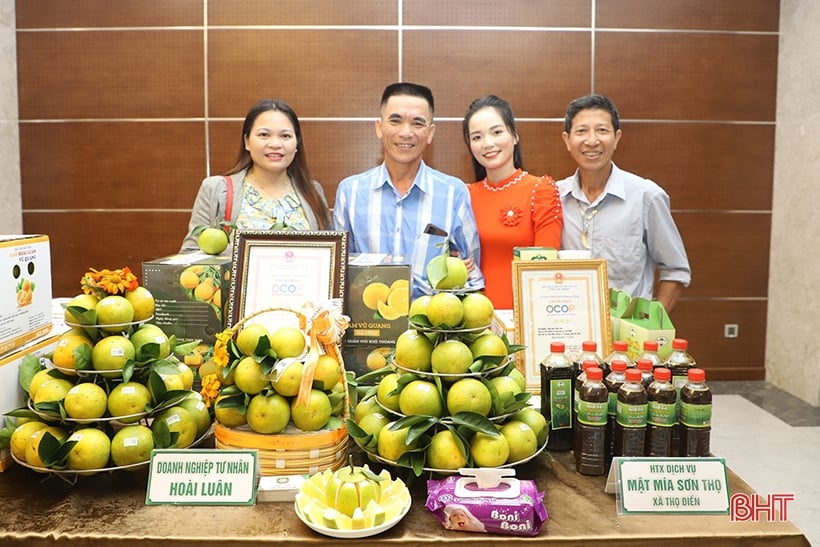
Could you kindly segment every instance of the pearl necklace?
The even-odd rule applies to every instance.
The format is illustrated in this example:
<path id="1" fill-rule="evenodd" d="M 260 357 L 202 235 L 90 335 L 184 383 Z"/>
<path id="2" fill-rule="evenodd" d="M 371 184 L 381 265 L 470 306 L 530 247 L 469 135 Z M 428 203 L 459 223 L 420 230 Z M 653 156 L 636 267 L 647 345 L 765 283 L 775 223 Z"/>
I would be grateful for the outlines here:
<path id="1" fill-rule="evenodd" d="M 507 183 L 502 186 L 498 187 L 490 185 L 486 177 L 481 181 L 484 188 L 492 192 L 498 192 L 503 190 L 516 184 L 522 180 L 528 173 L 527 171 L 522 171 L 516 178 Z"/>

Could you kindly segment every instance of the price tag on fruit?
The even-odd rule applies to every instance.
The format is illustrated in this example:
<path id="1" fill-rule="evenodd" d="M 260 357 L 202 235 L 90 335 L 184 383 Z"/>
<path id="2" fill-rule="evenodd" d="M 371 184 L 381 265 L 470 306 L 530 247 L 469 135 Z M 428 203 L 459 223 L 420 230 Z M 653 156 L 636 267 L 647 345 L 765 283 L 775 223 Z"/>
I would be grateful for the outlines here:
<path id="1" fill-rule="evenodd" d="M 174 504 L 179 505 L 251 505 L 255 504 L 258 466 L 256 450 L 228 450 L 189 449 L 185 450 L 153 450 L 151 458 L 146 500 L 146 505 Z"/>

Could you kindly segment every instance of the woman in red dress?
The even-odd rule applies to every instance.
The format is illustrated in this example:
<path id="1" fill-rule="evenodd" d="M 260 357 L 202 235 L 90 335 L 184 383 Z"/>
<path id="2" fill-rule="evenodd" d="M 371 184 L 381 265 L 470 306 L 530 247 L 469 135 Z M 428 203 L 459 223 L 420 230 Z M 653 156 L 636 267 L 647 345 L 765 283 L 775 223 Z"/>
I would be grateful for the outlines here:
<path id="1" fill-rule="evenodd" d="M 478 227 L 481 250 L 481 265 L 486 285 L 485 292 L 497 309 L 513 309 L 512 269 L 513 248 L 517 246 L 538 246 L 559 249 L 562 225 L 562 209 L 555 181 L 548 175 L 536 177 L 523 170 L 519 138 L 512 109 L 509 103 L 493 95 L 488 95 L 472 102 L 463 121 L 463 136 L 471 153 L 476 182 L 469 185 L 473 209 Z"/>

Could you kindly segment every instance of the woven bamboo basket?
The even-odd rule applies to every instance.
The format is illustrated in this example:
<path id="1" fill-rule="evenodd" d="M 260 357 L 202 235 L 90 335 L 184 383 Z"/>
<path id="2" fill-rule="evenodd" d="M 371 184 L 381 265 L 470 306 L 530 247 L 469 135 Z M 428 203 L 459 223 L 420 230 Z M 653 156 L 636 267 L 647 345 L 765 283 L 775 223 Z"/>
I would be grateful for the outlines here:
<path id="1" fill-rule="evenodd" d="M 350 405 L 345 369 L 340 348 L 340 341 L 347 324 L 347 318 L 332 310 L 325 309 L 300 311 L 288 308 L 275 307 L 261 310 L 243 318 L 230 329 L 234 338 L 248 322 L 262 314 L 274 312 L 289 312 L 295 314 L 299 321 L 300 328 L 308 337 L 312 351 L 322 354 L 330 354 L 338 360 L 341 366 L 344 395 L 343 413 L 338 428 L 307 432 L 297 428 L 292 422 L 282 432 L 274 434 L 257 434 L 246 425 L 238 427 L 228 427 L 216 422 L 214 426 L 215 445 L 217 449 L 257 449 L 261 473 L 264 476 L 311 474 L 329 469 L 336 470 L 346 464 L 348 459 L 348 437 L 345 421 L 349 417 Z"/>

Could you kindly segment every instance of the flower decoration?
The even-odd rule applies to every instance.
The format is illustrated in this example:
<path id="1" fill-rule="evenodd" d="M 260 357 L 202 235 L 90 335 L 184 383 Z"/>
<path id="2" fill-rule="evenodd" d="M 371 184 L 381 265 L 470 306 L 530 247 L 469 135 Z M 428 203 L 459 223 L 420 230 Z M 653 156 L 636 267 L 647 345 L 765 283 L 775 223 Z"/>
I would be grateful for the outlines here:
<path id="1" fill-rule="evenodd" d="M 128 291 L 134 290 L 139 287 L 138 278 L 133 273 L 128 266 L 118 269 L 112 270 L 106 269 L 98 270 L 91 268 L 85 273 L 81 279 L 81 286 L 84 293 L 102 298 L 111 295 L 123 295 Z"/>
<path id="2" fill-rule="evenodd" d="M 202 387 L 200 392 L 207 407 L 210 407 L 212 402 L 218 397 L 221 386 L 221 382 L 218 378 L 216 374 L 208 374 L 203 377 L 201 383 Z"/>
<path id="3" fill-rule="evenodd" d="M 213 359 L 217 369 L 216 373 L 205 375 L 202 379 L 202 388 L 200 392 L 206 405 L 210 407 L 211 403 L 218 397 L 221 384 L 220 377 L 223 377 L 224 369 L 230 364 L 231 360 L 229 350 L 229 345 L 233 335 L 233 330 L 229 328 L 217 333 L 213 349 Z"/>
<path id="4" fill-rule="evenodd" d="M 499 212 L 499 220 L 503 225 L 512 227 L 518 225 L 521 221 L 523 214 L 522 210 L 516 205 L 504 205 Z"/>

